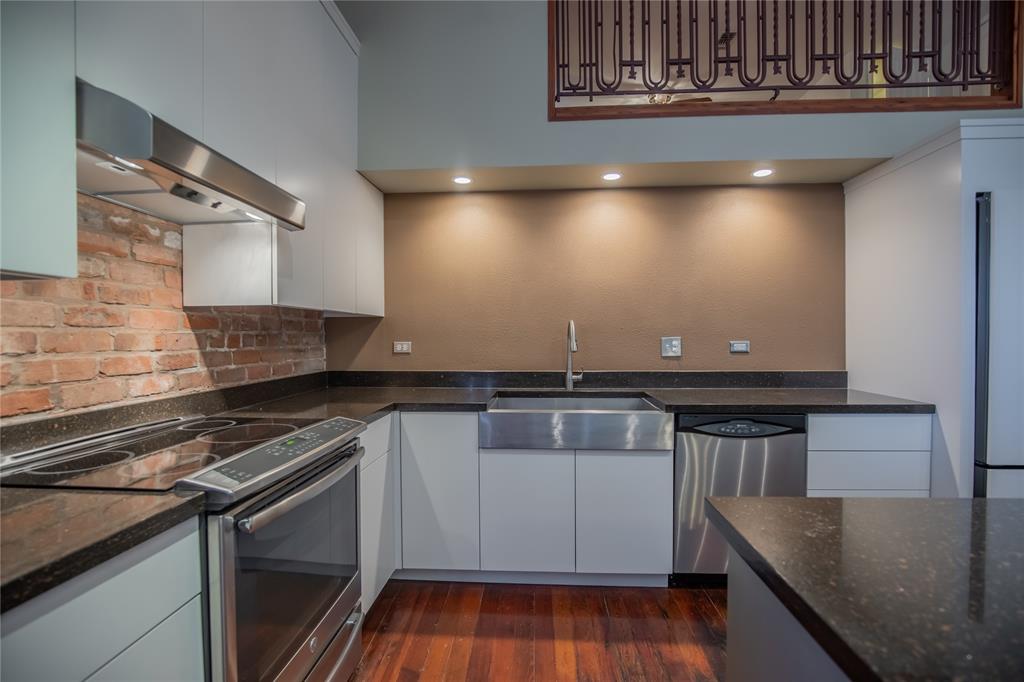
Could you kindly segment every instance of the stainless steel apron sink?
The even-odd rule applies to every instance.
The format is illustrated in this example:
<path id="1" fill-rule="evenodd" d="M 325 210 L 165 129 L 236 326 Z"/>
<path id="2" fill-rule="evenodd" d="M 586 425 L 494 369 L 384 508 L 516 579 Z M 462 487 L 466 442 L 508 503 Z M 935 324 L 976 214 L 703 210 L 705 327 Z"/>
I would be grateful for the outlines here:
<path id="1" fill-rule="evenodd" d="M 673 418 L 642 396 L 563 395 L 525 396 L 498 394 L 489 402 L 486 410 L 479 415 L 479 444 L 481 448 L 526 449 L 660 450 L 671 450 L 673 446 Z"/>

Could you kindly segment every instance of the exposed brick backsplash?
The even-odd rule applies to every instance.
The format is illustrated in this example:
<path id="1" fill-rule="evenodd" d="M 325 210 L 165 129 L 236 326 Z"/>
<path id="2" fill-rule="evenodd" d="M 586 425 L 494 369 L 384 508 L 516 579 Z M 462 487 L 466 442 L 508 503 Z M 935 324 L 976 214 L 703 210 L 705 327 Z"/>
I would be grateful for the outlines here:
<path id="1" fill-rule="evenodd" d="M 90 408 L 325 370 L 324 324 L 321 312 L 280 307 L 226 307 L 182 308 L 182 227 L 80 194 L 78 198 L 79 277 L 75 279 L 0 282 L 0 414 L 8 423 Z"/>

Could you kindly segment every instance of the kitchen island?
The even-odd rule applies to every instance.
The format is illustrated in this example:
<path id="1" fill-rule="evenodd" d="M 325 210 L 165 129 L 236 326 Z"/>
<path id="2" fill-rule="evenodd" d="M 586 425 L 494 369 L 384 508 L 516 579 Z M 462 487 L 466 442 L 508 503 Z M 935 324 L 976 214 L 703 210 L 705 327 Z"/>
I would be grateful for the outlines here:
<path id="1" fill-rule="evenodd" d="M 708 515 L 731 546 L 729 574 L 728 680 L 856 679 L 865 680 L 951 679 L 1024 680 L 1024 500 L 921 499 L 707 498 Z"/>

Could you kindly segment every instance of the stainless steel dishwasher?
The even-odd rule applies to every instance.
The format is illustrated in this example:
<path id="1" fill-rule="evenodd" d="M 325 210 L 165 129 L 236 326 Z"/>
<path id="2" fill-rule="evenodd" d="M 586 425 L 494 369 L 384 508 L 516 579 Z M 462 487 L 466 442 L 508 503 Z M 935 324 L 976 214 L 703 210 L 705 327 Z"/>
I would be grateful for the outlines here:
<path id="1" fill-rule="evenodd" d="M 704 498 L 710 496 L 805 496 L 807 451 L 805 415 L 767 415 L 755 417 L 736 415 L 678 415 L 676 427 L 674 514 L 674 584 L 685 584 L 725 573 L 728 555 L 726 543 L 705 518 Z"/>

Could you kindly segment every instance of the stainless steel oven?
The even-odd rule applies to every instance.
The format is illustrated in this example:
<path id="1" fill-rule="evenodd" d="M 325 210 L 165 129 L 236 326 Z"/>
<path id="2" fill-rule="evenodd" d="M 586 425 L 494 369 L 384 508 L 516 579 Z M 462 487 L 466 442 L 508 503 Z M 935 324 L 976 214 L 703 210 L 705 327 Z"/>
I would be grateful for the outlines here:
<path id="1" fill-rule="evenodd" d="M 308 467 L 245 501 L 207 516 L 211 670 L 212 679 L 230 682 L 256 680 L 346 680 L 357 665 L 361 652 L 359 548 L 358 533 L 359 461 L 363 452 L 357 440 L 350 440 L 334 451 L 318 457 L 316 466 Z"/>

